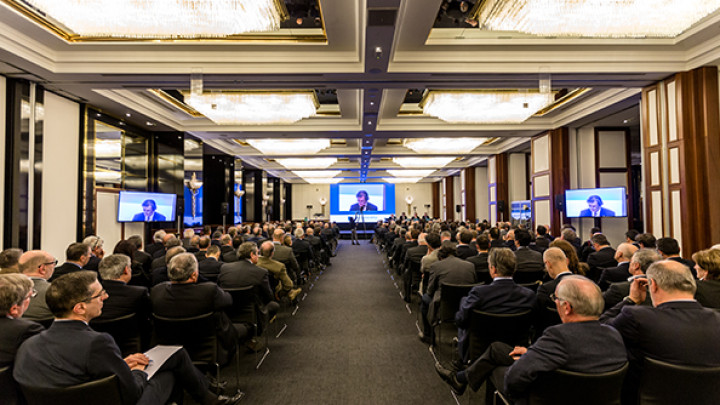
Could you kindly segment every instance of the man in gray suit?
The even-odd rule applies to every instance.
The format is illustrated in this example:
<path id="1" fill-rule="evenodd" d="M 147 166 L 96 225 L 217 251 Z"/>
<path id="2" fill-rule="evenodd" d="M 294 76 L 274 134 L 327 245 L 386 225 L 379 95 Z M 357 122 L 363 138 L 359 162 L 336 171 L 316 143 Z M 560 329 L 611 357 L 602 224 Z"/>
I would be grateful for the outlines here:
<path id="1" fill-rule="evenodd" d="M 278 228 L 273 233 L 273 243 L 275 248 L 274 259 L 284 264 L 289 277 L 296 283 L 300 272 L 299 265 L 297 260 L 294 255 L 292 248 L 287 246 L 283 245 L 282 241 L 285 234 L 285 230 Z M 239 261 L 243 259 L 238 257 Z"/>

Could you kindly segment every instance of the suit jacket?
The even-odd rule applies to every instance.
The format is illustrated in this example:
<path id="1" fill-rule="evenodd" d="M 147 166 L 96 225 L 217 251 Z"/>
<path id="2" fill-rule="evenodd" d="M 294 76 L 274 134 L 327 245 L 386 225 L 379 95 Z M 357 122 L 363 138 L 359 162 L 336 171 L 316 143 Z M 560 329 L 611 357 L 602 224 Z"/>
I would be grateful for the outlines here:
<path id="1" fill-rule="evenodd" d="M 117 374 L 123 405 L 129 405 L 137 403 L 147 382 L 145 372 L 137 370 L 132 372 L 122 358 L 119 349 L 110 335 L 93 331 L 88 325 L 80 321 L 60 321 L 55 323 L 45 332 L 28 338 L 18 351 L 13 376 L 18 383 L 35 387 L 54 388 L 75 385 Z"/>
<path id="2" fill-rule="evenodd" d="M 223 256 L 229 253 L 235 253 L 235 249 L 230 245 L 223 245 L 221 246 L 220 247 L 221 251 L 221 255 L 220 256 L 222 261 Z"/>
<path id="3" fill-rule="evenodd" d="M 21 319 L 12 319 L 4 316 L 0 318 L 0 368 L 12 366 L 16 356 L 17 351 L 20 346 L 26 339 L 43 331 L 45 329 L 39 324 L 29 320 Z"/>
<path id="4" fill-rule="evenodd" d="M 304 263 L 309 260 L 315 260 L 314 253 L 310 244 L 307 240 L 301 239 L 295 239 L 292 246 L 292 251 L 299 263 L 303 262 Z"/>
<path id="5" fill-rule="evenodd" d="M 497 239 L 495 240 L 491 240 L 490 245 L 490 249 L 495 248 L 506 248 L 507 246 L 503 240 L 501 239 Z"/>
<path id="6" fill-rule="evenodd" d="M 144 320 L 149 319 L 150 305 L 149 293 L 147 288 L 139 286 L 128 285 L 121 281 L 115 280 L 103 280 L 102 285 L 109 297 L 104 301 L 103 305 L 102 314 L 95 320 L 104 320 L 113 319 L 133 313 L 137 313 L 140 319 Z"/>
<path id="7" fill-rule="evenodd" d="M 200 261 L 201 262 L 207 258 L 206 254 L 207 252 L 207 250 L 200 250 L 194 253 L 194 254 L 199 264 Z"/>
<path id="8" fill-rule="evenodd" d="M 273 259 L 285 264 L 288 274 L 293 280 L 297 279 L 297 275 L 300 273 L 299 266 L 298 262 L 293 253 L 292 248 L 283 245 L 275 242 L 273 242 L 274 244 L 275 251 L 273 255 Z"/>
<path id="9" fill-rule="evenodd" d="M 161 256 L 156 258 L 152 260 L 151 265 L 151 270 L 154 270 L 162 267 L 166 267 L 167 263 L 166 262 L 165 254 Z"/>
<path id="10" fill-rule="evenodd" d="M 466 360 L 469 346 L 469 336 L 470 316 L 473 309 L 492 313 L 505 314 L 518 313 L 534 309 L 536 305 L 536 296 L 532 290 L 518 285 L 511 279 L 495 279 L 491 284 L 476 286 L 471 289 L 469 294 L 461 300 L 460 307 L 455 317 L 455 322 L 458 327 L 458 350 L 461 358 Z"/>
<path id="11" fill-rule="evenodd" d="M 706 280 L 704 281 L 697 281 L 697 290 L 695 296 L 695 298 L 702 306 L 710 308 L 720 309 L 720 280 Z"/>
<path id="12" fill-rule="evenodd" d="M 548 237 L 544 236 L 538 236 L 537 238 L 536 236 L 535 246 L 537 251 L 541 253 L 542 253 L 549 248 L 550 240 Z"/>
<path id="13" fill-rule="evenodd" d="M 438 249 L 431 251 L 430 253 L 425 255 L 421 260 L 421 272 L 426 273 L 424 272 L 429 272 L 430 267 L 435 263 L 438 261 L 437 255 L 438 251 Z"/>
<path id="14" fill-rule="evenodd" d="M 275 280 L 277 280 L 277 286 L 276 291 L 280 291 L 281 289 L 288 290 L 292 289 L 293 285 L 292 281 L 287 274 L 285 265 L 278 261 L 268 258 L 260 256 L 258 260 L 257 266 L 262 268 L 266 270 L 272 274 Z"/>
<path id="15" fill-rule="evenodd" d="M 615 212 L 609 209 L 602 207 L 601 206 L 598 217 L 612 217 L 616 216 Z M 588 208 L 581 211 L 579 216 L 582 217 L 593 217 L 593 215 L 592 211 Z"/>
<path id="16" fill-rule="evenodd" d="M 599 279 L 598 284 L 602 290 L 606 290 L 611 283 L 626 281 L 631 275 L 629 272 L 629 268 L 630 262 L 623 262 L 614 267 L 609 267 L 604 269 L 601 274 Z"/>
<path id="17" fill-rule="evenodd" d="M 428 250 L 428 245 L 418 245 L 413 247 L 408 248 L 405 257 L 405 267 L 408 268 L 409 262 L 413 262 L 421 264 L 423 259 L 426 255 Z"/>
<path id="18" fill-rule="evenodd" d="M 473 264 L 454 256 L 450 256 L 431 265 L 430 268 L 430 276 L 428 282 L 427 295 L 433 298 L 428 311 L 428 321 L 433 324 L 437 316 L 435 316 L 436 308 L 439 304 L 441 297 L 440 283 L 459 284 L 471 284 L 475 283 L 475 270 Z"/>
<path id="19" fill-rule="evenodd" d="M 697 279 L 697 273 L 694 267 L 696 263 L 691 260 L 682 258 L 683 257 L 669 257 L 668 260 L 672 260 L 683 264 L 690 269 L 690 270 L 695 278 Z"/>
<path id="20" fill-rule="evenodd" d="M 35 297 L 31 298 L 29 306 L 23 315 L 24 319 L 37 321 L 49 319 L 55 317 L 49 309 L 45 300 L 46 291 L 50 285 L 48 281 L 42 278 L 32 277 L 32 282 L 33 280 L 35 290 L 37 291 L 37 295 Z"/>
<path id="21" fill-rule="evenodd" d="M 143 270 L 145 273 L 149 273 L 151 268 L 152 258 L 152 256 L 145 252 L 139 250 L 135 252 L 133 259 L 142 266 Z"/>
<path id="22" fill-rule="evenodd" d="M 504 391 L 512 398 L 523 398 L 528 394 L 533 382 L 544 373 L 559 369 L 587 373 L 600 373 L 613 371 L 622 367 L 627 362 L 627 357 L 621 336 L 615 329 L 601 324 L 597 321 L 586 321 L 584 322 L 567 323 L 549 327 L 544 333 L 506 372 L 504 382 Z"/>
<path id="23" fill-rule="evenodd" d="M 604 312 L 609 310 L 622 301 L 625 297 L 629 296 L 630 288 L 631 283 L 627 281 L 611 284 L 609 288 L 603 293 L 603 297 L 605 302 Z M 648 293 L 645 301 L 642 305 L 648 306 L 652 306 L 651 295 Z"/>
<path id="24" fill-rule="evenodd" d="M 163 243 L 159 242 L 154 242 L 145 246 L 145 252 L 149 254 L 151 257 L 155 257 L 154 253 L 159 250 L 165 250 Z"/>
<path id="25" fill-rule="evenodd" d="M 555 308 L 554 301 L 550 299 L 550 294 L 554 293 L 558 283 L 560 282 L 562 278 L 568 275 L 570 275 L 573 273 L 567 272 L 560 274 L 554 279 L 543 284 L 538 287 L 537 292 L 537 304 L 542 307 L 550 307 Z"/>
<path id="26" fill-rule="evenodd" d="M 166 217 L 164 215 L 157 212 L 154 212 L 152 216 L 150 217 L 148 221 L 146 221 L 144 213 L 138 213 L 134 215 L 132 221 L 137 222 L 143 222 L 162 221 L 166 221 Z"/>
<path id="27" fill-rule="evenodd" d="M 516 261 L 515 272 L 539 272 L 544 270 L 544 264 L 542 254 L 527 247 L 520 246 L 515 252 Z"/>
<path id="28" fill-rule="evenodd" d="M 258 294 L 263 304 L 269 303 L 274 297 L 270 287 L 268 276 L 268 271 L 263 268 L 259 267 L 247 260 L 240 260 L 236 262 L 223 264 L 218 279 L 218 286 L 225 288 L 235 288 L 240 287 L 255 286 L 256 293 Z"/>
<path id="29" fill-rule="evenodd" d="M 362 210 L 364 211 L 378 211 L 377 206 L 369 202 L 366 202 L 365 209 Z M 358 203 L 354 203 L 356 204 L 351 205 L 349 211 L 360 211 L 361 209 Z"/>
<path id="30" fill-rule="evenodd" d="M 598 281 L 603 268 L 614 267 L 618 264 L 614 257 L 616 251 L 612 247 L 608 246 L 589 254 L 587 261 L 590 268 L 590 272 L 587 276 L 594 281 Z"/>
<path id="31" fill-rule="evenodd" d="M 93 255 L 92 254 L 90 258 L 83 268 L 85 270 L 91 270 L 97 272 L 99 268 L 99 264 L 101 260 L 99 257 Z"/>
<path id="32" fill-rule="evenodd" d="M 212 281 L 216 281 L 223 263 L 212 257 L 209 257 L 202 261 L 198 265 L 199 273 L 209 280 Z"/>
<path id="33" fill-rule="evenodd" d="M 49 280 L 51 282 L 59 277 L 63 275 L 82 270 L 84 269 L 77 265 L 69 262 L 66 262 L 61 265 L 56 267 L 52 275 Z"/>
<path id="34" fill-rule="evenodd" d="M 464 260 L 468 259 L 470 257 L 476 256 L 478 253 L 477 249 L 474 246 L 470 245 L 458 245 L 456 249 L 456 256 Z"/>
<path id="35" fill-rule="evenodd" d="M 234 249 L 226 253 L 222 254 L 222 261 L 225 263 L 229 263 L 233 262 L 238 261 L 238 258 L 236 253 Z"/>
<path id="36" fill-rule="evenodd" d="M 489 269 L 488 258 L 489 254 L 486 252 L 481 252 L 475 256 L 467 258 L 466 260 L 473 264 L 475 268 L 476 278 L 476 282 L 485 282 L 486 284 L 492 282 L 492 280 L 489 274 Z"/>

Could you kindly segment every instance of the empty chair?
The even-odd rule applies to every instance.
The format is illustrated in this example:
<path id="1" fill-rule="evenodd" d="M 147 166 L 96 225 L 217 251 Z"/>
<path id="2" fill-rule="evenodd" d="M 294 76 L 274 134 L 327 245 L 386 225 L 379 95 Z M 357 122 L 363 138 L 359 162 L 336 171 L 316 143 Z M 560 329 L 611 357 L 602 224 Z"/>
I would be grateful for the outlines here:
<path id="1" fill-rule="evenodd" d="M 470 338 L 469 343 L 468 360 L 470 363 L 480 356 L 492 342 L 500 341 L 515 346 L 528 346 L 529 332 L 533 319 L 533 311 L 530 310 L 513 314 L 495 314 L 473 309 L 471 314 L 469 332 Z"/>
<path id="2" fill-rule="evenodd" d="M 577 404 L 590 405 L 619 405 L 621 400 L 621 391 L 624 377 L 628 368 L 627 362 L 623 367 L 613 371 L 602 373 L 584 373 L 565 370 L 558 370 L 541 376 L 532 386 L 526 403 L 530 405 L 573 405 Z M 507 404 L 511 403 L 497 391 L 494 392 Z"/>
<path id="3" fill-rule="evenodd" d="M 102 320 L 95 319 L 90 322 L 90 326 L 95 330 L 99 332 L 104 332 L 111 335 L 120 349 L 123 357 L 142 351 L 141 342 L 141 335 L 138 317 L 135 312 L 124 316 L 112 319 Z"/>
<path id="4" fill-rule="evenodd" d="M 720 367 L 702 367 L 677 365 L 646 357 L 643 362 L 641 381 L 639 391 L 639 405 L 659 405 L 682 404 L 704 405 L 717 404 L 720 399 Z"/>
<path id="5" fill-rule="evenodd" d="M 541 281 L 546 273 L 543 269 L 539 271 L 516 271 L 513 275 L 513 280 L 518 284 L 528 284 L 533 283 L 537 281 Z"/>
<path id="6" fill-rule="evenodd" d="M 45 405 L 51 403 L 54 405 L 75 405 L 79 404 L 88 405 L 122 405 L 117 376 L 112 375 L 107 377 L 97 380 L 73 386 L 61 388 L 44 388 L 25 386 L 20 385 L 22 392 L 28 405 Z M 6 391 L 3 391 L 3 397 Z"/>

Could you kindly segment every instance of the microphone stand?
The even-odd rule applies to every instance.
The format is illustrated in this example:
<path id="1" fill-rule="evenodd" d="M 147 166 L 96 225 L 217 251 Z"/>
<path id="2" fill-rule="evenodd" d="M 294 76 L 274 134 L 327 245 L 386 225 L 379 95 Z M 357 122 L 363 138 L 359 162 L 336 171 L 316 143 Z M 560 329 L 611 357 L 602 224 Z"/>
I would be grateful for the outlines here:
<path id="1" fill-rule="evenodd" d="M 364 215 L 364 208 L 365 208 L 364 206 L 359 208 L 361 208 L 360 213 L 363 226 L 363 240 L 367 239 L 366 238 L 366 225 Z"/>

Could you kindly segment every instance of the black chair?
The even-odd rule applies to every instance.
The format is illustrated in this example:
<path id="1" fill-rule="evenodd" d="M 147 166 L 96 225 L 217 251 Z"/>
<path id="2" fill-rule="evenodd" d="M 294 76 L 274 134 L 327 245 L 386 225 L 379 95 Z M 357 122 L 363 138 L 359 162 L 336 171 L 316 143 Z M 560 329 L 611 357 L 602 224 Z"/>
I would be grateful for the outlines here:
<path id="1" fill-rule="evenodd" d="M 526 402 L 529 405 L 574 405 L 578 404 L 589 405 L 621 405 L 621 391 L 624 378 L 628 368 L 628 362 L 620 368 L 613 371 L 602 373 L 583 373 L 565 370 L 557 370 L 540 376 L 533 384 Z M 512 403 L 499 392 L 495 391 L 496 396 L 502 399 L 505 404 Z"/>
<path id="2" fill-rule="evenodd" d="M 0 403 L 7 405 L 16 405 L 25 404 L 19 387 L 13 378 L 12 373 L 12 368 L 6 367 L 0 368 Z"/>
<path id="3" fill-rule="evenodd" d="M 479 357 L 487 348 L 492 343 L 498 341 L 506 343 L 513 346 L 527 346 L 529 339 L 529 332 L 534 315 L 532 310 L 511 314 L 495 314 L 473 309 L 470 318 L 469 335 L 468 362 L 470 363 Z"/>
<path id="4" fill-rule="evenodd" d="M 542 281 L 538 280 L 530 283 L 519 283 L 518 285 L 529 289 L 536 293 L 540 285 L 542 285 Z"/>
<path id="5" fill-rule="evenodd" d="M 251 325 L 248 336 L 252 335 L 256 340 L 264 335 L 265 355 L 269 354 L 268 343 L 268 334 L 265 332 L 269 323 L 270 314 L 264 310 L 254 286 L 245 286 L 247 287 L 227 288 L 223 289 L 232 296 L 233 302 L 232 308 L 225 310 L 233 324 L 240 324 Z M 256 350 L 256 367 L 259 367 Z"/>
<path id="6" fill-rule="evenodd" d="M 38 323 L 42 325 L 45 329 L 49 329 L 49 328 L 52 324 L 54 322 L 54 318 L 46 318 L 48 319 L 44 319 L 38 320 L 32 319 L 33 321 Z"/>
<path id="7" fill-rule="evenodd" d="M 542 280 L 545 274 L 544 269 L 539 271 L 518 271 L 514 272 L 513 276 L 513 280 L 518 284 L 527 284 L 534 283 Z"/>
<path id="8" fill-rule="evenodd" d="M 132 313 L 121 317 L 105 320 L 96 318 L 90 322 L 90 325 L 95 331 L 108 333 L 112 336 L 120 349 L 123 357 L 142 351 L 140 327 L 138 317 L 136 313 Z"/>
<path id="9" fill-rule="evenodd" d="M 405 297 L 404 298 L 406 302 L 410 303 L 415 295 L 417 295 L 412 292 L 418 291 L 420 283 L 422 276 L 420 272 L 421 262 L 413 261 L 408 259 L 408 267 L 406 271 L 403 276 L 404 293 Z"/>
<path id="10" fill-rule="evenodd" d="M 441 297 L 436 314 L 436 322 L 433 326 L 433 331 L 438 339 L 433 341 L 433 346 L 437 347 L 437 343 L 442 343 L 442 333 L 443 325 L 450 325 L 453 332 L 457 335 L 457 327 L 455 324 L 455 316 L 459 309 L 462 298 L 467 296 L 472 288 L 478 284 L 460 284 L 440 283 Z M 456 350 L 451 350 L 453 356 Z M 435 330 L 439 331 L 436 334 Z"/>
<path id="11" fill-rule="evenodd" d="M 75 405 L 79 404 L 88 405 L 122 405 L 117 376 L 113 375 L 97 380 L 73 386 L 61 388 L 41 388 L 21 385 L 21 390 L 28 405 L 46 405 L 51 402 L 54 405 Z"/>
<path id="12" fill-rule="evenodd" d="M 704 367 L 677 365 L 646 357 L 643 362 L 641 379 L 638 396 L 640 405 L 654 405 L 683 404 L 704 405 L 717 404 L 720 400 L 720 366 L 714 367 Z"/>
<path id="13" fill-rule="evenodd" d="M 538 314 L 537 315 L 534 334 L 533 341 L 537 340 L 543 333 L 546 328 L 563 323 L 558 313 L 557 308 L 553 307 L 549 307 L 541 306 Z"/>

